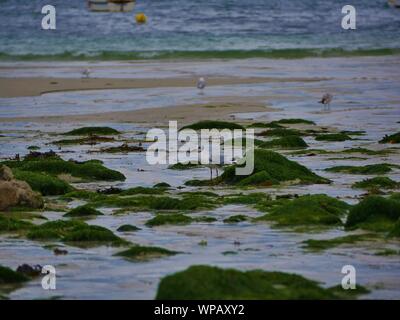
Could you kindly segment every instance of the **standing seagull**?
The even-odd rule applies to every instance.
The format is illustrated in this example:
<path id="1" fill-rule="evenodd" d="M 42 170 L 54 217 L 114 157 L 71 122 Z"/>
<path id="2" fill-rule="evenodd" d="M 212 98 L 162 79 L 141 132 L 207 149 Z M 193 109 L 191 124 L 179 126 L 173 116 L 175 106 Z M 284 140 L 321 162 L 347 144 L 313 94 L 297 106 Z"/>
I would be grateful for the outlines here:
<path id="1" fill-rule="evenodd" d="M 83 76 L 85 76 L 85 78 L 89 78 L 91 71 L 89 68 L 86 68 L 82 73 Z"/>
<path id="2" fill-rule="evenodd" d="M 203 92 L 203 90 L 206 86 L 206 82 L 204 78 L 202 77 L 201 76 L 198 80 L 197 84 L 197 88 Z"/>
<path id="3" fill-rule="evenodd" d="M 330 108 L 330 104 L 333 98 L 333 95 L 329 93 L 325 93 L 327 94 L 324 94 L 320 102 L 319 100 L 319 103 L 322 103 L 324 106 L 324 111 L 327 108 L 328 111 Z"/>

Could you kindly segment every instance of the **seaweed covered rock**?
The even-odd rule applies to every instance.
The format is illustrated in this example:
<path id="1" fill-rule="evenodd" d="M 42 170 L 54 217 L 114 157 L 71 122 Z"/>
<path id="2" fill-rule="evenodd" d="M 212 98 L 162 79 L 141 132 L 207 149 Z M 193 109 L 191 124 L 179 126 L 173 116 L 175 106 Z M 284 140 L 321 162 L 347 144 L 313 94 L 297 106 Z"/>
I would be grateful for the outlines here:
<path id="1" fill-rule="evenodd" d="M 83 162 L 74 161 L 74 160 L 65 161 L 57 156 L 44 157 L 42 156 L 27 158 L 25 157 L 23 161 L 5 161 L 4 164 L 10 167 L 13 171 L 16 170 L 27 172 L 45 173 L 54 176 L 65 175 L 69 175 L 73 177 L 80 178 L 86 181 L 94 181 L 99 180 L 110 181 L 125 180 L 125 176 L 121 173 L 117 171 L 109 169 L 103 166 L 101 162 L 96 160 L 91 160 Z"/>
<path id="2" fill-rule="evenodd" d="M 99 244 L 99 245 L 104 244 L 119 245 L 126 244 L 127 242 L 115 235 L 109 230 L 101 226 L 89 225 L 82 221 L 74 220 L 70 221 L 60 220 L 52 221 L 33 227 L 27 234 L 27 238 L 33 240 L 57 240 L 72 243 L 70 244 L 87 242 Z"/>
<path id="3" fill-rule="evenodd" d="M 341 217 L 346 214 L 350 207 L 347 203 L 323 194 L 316 195 L 307 195 L 291 200 L 290 199 L 277 201 L 275 206 L 273 201 L 269 207 L 264 208 L 260 207 L 260 209 L 269 212 L 265 215 L 254 220 L 258 221 L 272 221 L 278 226 L 284 227 L 295 226 L 338 226 L 342 225 Z"/>
<path id="4" fill-rule="evenodd" d="M 172 251 L 164 248 L 156 247 L 144 246 L 136 245 L 124 251 L 115 254 L 115 256 L 119 256 L 127 259 L 130 260 L 138 261 L 143 260 L 148 260 L 158 258 L 165 256 L 169 256 L 177 254 L 179 252 Z"/>
<path id="5" fill-rule="evenodd" d="M 254 152 L 254 170 L 252 174 L 248 176 L 244 176 L 236 175 L 235 169 L 238 165 L 229 166 L 219 178 L 218 182 L 221 183 L 238 185 L 242 186 L 253 185 L 258 185 L 265 186 L 277 184 L 281 182 L 295 182 L 304 184 L 321 183 L 329 183 L 329 180 L 319 176 L 303 166 L 294 161 L 289 160 L 283 156 L 275 152 L 262 149 L 256 149 Z"/>
<path id="6" fill-rule="evenodd" d="M 122 225 L 116 230 L 119 232 L 133 232 L 141 230 L 141 229 L 135 226 L 128 224 L 124 224 L 126 225 Z"/>
<path id="7" fill-rule="evenodd" d="M 19 206 L 33 208 L 42 208 L 44 203 L 40 195 L 34 192 L 30 186 L 25 182 L 14 179 L 14 177 L 10 169 L 6 166 L 0 164 L 0 211 L 5 210 L 12 207 Z"/>
<path id="8" fill-rule="evenodd" d="M 340 299 L 345 297 L 340 292 L 331 288 L 326 289 L 321 287 L 317 282 L 307 279 L 299 275 L 280 272 L 269 272 L 260 270 L 242 271 L 231 269 L 223 269 L 211 266 L 200 265 L 198 266 L 192 266 L 185 270 L 162 278 L 159 284 L 156 299 L 161 300 L 194 300 L 257 299 L 263 300 L 270 299 L 276 300 L 287 299 Z"/>
<path id="9" fill-rule="evenodd" d="M 293 136 L 297 136 L 301 135 L 301 132 L 297 130 L 293 129 L 281 128 L 275 128 L 273 129 L 267 130 L 256 134 L 256 136 L 275 136 L 282 137 Z"/>
<path id="10" fill-rule="evenodd" d="M 350 210 L 345 226 L 348 229 L 356 229 L 358 228 L 375 231 L 390 232 L 400 217 L 400 201 L 392 198 L 386 198 L 379 196 L 369 196 L 360 202 Z"/>
<path id="11" fill-rule="evenodd" d="M 320 141 L 325 141 L 340 142 L 348 140 L 352 140 L 352 139 L 349 135 L 342 133 L 334 133 L 330 134 L 322 134 L 316 135 L 315 140 Z"/>
<path id="12" fill-rule="evenodd" d="M 376 164 L 361 166 L 337 166 L 329 168 L 326 169 L 326 171 L 338 173 L 361 174 L 367 175 L 378 174 L 385 174 L 389 172 L 394 168 L 400 168 L 400 166 L 392 164 L 384 163 L 380 163 L 382 164 Z"/>
<path id="13" fill-rule="evenodd" d="M 400 143 L 400 132 L 397 132 L 397 133 L 390 135 L 386 135 L 378 142 L 384 144 L 385 143 L 396 144 Z"/>
<path id="14" fill-rule="evenodd" d="M 300 137 L 295 135 L 296 136 L 287 136 L 277 139 L 275 139 L 271 141 L 266 141 L 259 145 L 260 148 L 275 148 L 292 149 L 307 148 L 308 146 L 306 142 Z"/>
<path id="15" fill-rule="evenodd" d="M 388 189 L 392 189 L 400 187 L 400 183 L 393 180 L 387 177 L 373 177 L 375 178 L 367 179 L 354 183 L 351 188 L 372 189 L 377 188 Z"/>
<path id="16" fill-rule="evenodd" d="M 195 130 L 208 129 L 228 129 L 232 130 L 236 129 L 240 129 L 244 130 L 243 126 L 236 123 L 223 121 L 207 120 L 203 120 L 205 121 L 200 121 L 183 127 L 179 130 L 191 129 Z"/>
<path id="17" fill-rule="evenodd" d="M 11 217 L 4 216 L 0 214 L 0 232 L 16 232 L 21 231 L 28 230 L 34 226 L 32 223 L 18 219 Z"/>
<path id="18" fill-rule="evenodd" d="M 68 132 L 64 133 L 64 135 L 115 135 L 121 133 L 117 130 L 109 127 L 82 127 L 80 128 L 74 129 Z"/>
<path id="19" fill-rule="evenodd" d="M 215 218 L 211 217 L 192 217 L 182 214 L 158 214 L 153 218 L 147 221 L 146 225 L 150 227 L 165 225 L 178 225 L 189 224 L 193 222 L 212 222 L 216 220 Z"/>
<path id="20" fill-rule="evenodd" d="M 25 275 L 18 272 L 16 272 L 9 268 L 0 265 L 0 285 L 5 284 L 19 284 L 25 282 L 29 280 L 29 278 L 25 276 Z"/>
<path id="21" fill-rule="evenodd" d="M 96 216 L 103 215 L 101 212 L 93 208 L 88 205 L 83 205 L 70 210 L 70 211 L 65 214 L 64 217 L 83 217 Z"/>

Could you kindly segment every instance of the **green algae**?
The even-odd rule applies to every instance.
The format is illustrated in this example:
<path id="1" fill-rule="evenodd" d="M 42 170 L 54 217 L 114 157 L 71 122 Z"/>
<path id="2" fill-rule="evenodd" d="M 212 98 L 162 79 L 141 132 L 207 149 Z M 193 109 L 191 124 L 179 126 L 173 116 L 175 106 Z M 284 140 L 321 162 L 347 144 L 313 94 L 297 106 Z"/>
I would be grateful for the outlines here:
<path id="1" fill-rule="evenodd" d="M 177 163 L 172 165 L 171 165 L 167 168 L 173 170 L 188 170 L 198 168 L 202 166 L 201 164 L 193 163 L 185 163 L 187 164 L 181 163 Z"/>
<path id="2" fill-rule="evenodd" d="M 373 177 L 375 178 L 367 179 L 354 183 L 351 188 L 371 189 L 372 188 L 393 189 L 400 187 L 400 183 L 393 180 L 387 177 Z"/>
<path id="3" fill-rule="evenodd" d="M 241 222 L 246 221 L 250 218 L 244 215 L 233 215 L 223 220 L 224 223 L 237 223 Z"/>
<path id="4" fill-rule="evenodd" d="M 375 255 L 380 256 L 395 256 L 400 255 L 400 250 L 388 249 L 383 249 L 385 250 L 381 250 L 375 253 Z"/>
<path id="5" fill-rule="evenodd" d="M 171 185 L 165 182 L 161 182 L 156 184 L 152 187 L 155 188 L 163 188 L 168 189 L 166 188 L 171 188 Z"/>
<path id="6" fill-rule="evenodd" d="M 147 195 L 154 195 L 161 194 L 165 193 L 165 189 L 162 187 L 155 187 L 151 188 L 145 187 L 138 186 L 140 187 L 135 187 L 128 189 L 124 190 L 119 194 L 122 196 L 136 195 L 140 194 Z"/>
<path id="7" fill-rule="evenodd" d="M 276 205 L 272 204 L 270 208 L 264 206 L 264 210 L 268 212 L 266 215 L 256 218 L 255 221 L 270 221 L 275 223 L 275 226 L 282 227 L 311 226 L 338 226 L 342 225 L 341 217 L 346 214 L 350 207 L 347 203 L 320 193 L 319 195 L 307 195 L 291 200 L 287 200 L 281 199 Z"/>
<path id="8" fill-rule="evenodd" d="M 126 143 L 124 143 L 118 146 L 114 146 L 103 148 L 101 148 L 99 152 L 104 153 L 121 153 L 138 152 L 142 152 L 146 151 L 142 146 L 134 145 L 129 145 Z"/>
<path id="9" fill-rule="evenodd" d="M 70 175 L 74 177 L 81 178 L 87 181 L 118 181 L 125 180 L 125 176 L 120 172 L 106 168 L 99 161 L 91 160 L 85 162 L 67 161 L 55 158 L 50 158 L 48 159 L 28 160 L 24 159 L 24 161 L 6 161 L 1 163 L 10 167 L 13 171 L 16 169 L 27 172 L 33 172 L 44 173 L 55 176 L 65 174 Z"/>
<path id="10" fill-rule="evenodd" d="M 87 205 L 83 205 L 75 208 L 64 214 L 64 217 L 83 217 L 96 216 L 103 215 L 101 212 Z"/>
<path id="11" fill-rule="evenodd" d="M 135 226 L 128 224 L 124 224 L 126 225 L 122 225 L 116 230 L 119 232 L 133 232 L 141 230 L 141 229 Z"/>
<path id="12" fill-rule="evenodd" d="M 40 147 L 39 146 L 31 145 L 32 146 L 28 146 L 27 149 L 30 150 L 35 151 L 40 150 Z"/>
<path id="13" fill-rule="evenodd" d="M 258 146 L 261 148 L 275 148 L 292 149 L 307 148 L 308 144 L 300 137 L 295 135 L 296 136 L 286 136 L 281 138 L 263 142 Z"/>
<path id="14" fill-rule="evenodd" d="M 63 220 L 55 220 L 57 221 L 52 221 L 33 227 L 26 235 L 28 239 L 35 240 L 57 240 L 73 244 L 74 243 L 91 243 L 101 245 L 105 244 L 116 245 L 122 245 L 127 243 L 126 241 L 116 236 L 109 230 L 101 226 L 89 225 L 82 221 L 78 220 L 71 220 L 67 221 Z"/>
<path id="15" fill-rule="evenodd" d="M 74 188 L 66 182 L 56 177 L 46 174 L 38 172 L 24 171 L 17 169 L 12 169 L 15 179 L 27 182 L 33 190 L 39 192 L 44 196 L 58 195 L 62 195 L 66 193 L 71 192 Z"/>
<path id="16" fill-rule="evenodd" d="M 129 260 L 138 261 L 145 261 L 166 256 L 170 256 L 178 254 L 180 252 L 172 251 L 164 248 L 158 247 L 154 247 L 136 245 L 132 247 L 124 251 L 123 251 L 116 254 L 114 255 L 117 256 L 125 258 Z"/>
<path id="17" fill-rule="evenodd" d="M 207 223 L 215 221 L 216 219 L 212 217 L 192 217 L 182 214 L 158 214 L 153 218 L 149 220 L 145 223 L 147 226 L 152 227 L 164 225 L 182 225 L 189 224 L 195 222 L 207 222 Z"/>
<path id="18" fill-rule="evenodd" d="M 270 197 L 264 193 L 250 193 L 245 195 L 243 194 L 232 195 L 226 196 L 223 197 L 223 203 L 226 204 L 256 204 L 261 202 L 262 201 L 266 200 L 270 200 Z"/>
<path id="19" fill-rule="evenodd" d="M 326 171 L 338 173 L 360 174 L 365 175 L 376 175 L 385 174 L 389 172 L 394 168 L 400 168 L 400 166 L 392 164 L 384 163 L 379 163 L 381 164 L 376 164 L 361 166 L 337 166 L 325 169 Z"/>
<path id="20" fill-rule="evenodd" d="M 119 134 L 121 133 L 117 130 L 109 127 L 82 127 L 70 131 L 63 134 L 66 135 L 114 135 Z"/>
<path id="21" fill-rule="evenodd" d="M 366 131 L 362 130 L 346 130 L 339 132 L 346 135 L 350 135 L 361 136 L 366 134 Z"/>
<path id="22" fill-rule="evenodd" d="M 241 125 L 236 123 L 223 121 L 207 120 L 203 120 L 205 121 L 200 121 L 183 127 L 179 130 L 192 129 L 192 130 L 211 129 L 219 129 L 219 130 L 223 129 L 227 129 L 231 130 L 238 129 L 244 130 L 245 128 Z"/>
<path id="23" fill-rule="evenodd" d="M 276 136 L 280 137 L 293 136 L 300 136 L 301 134 L 301 132 L 297 130 L 293 129 L 281 128 L 276 128 L 274 129 L 267 130 L 256 134 L 258 136 Z"/>
<path id="24" fill-rule="evenodd" d="M 169 300 L 173 299 L 182 300 L 234 300 L 239 299 L 243 300 L 254 299 L 264 300 L 309 299 L 343 299 L 344 295 L 338 293 L 336 288 L 327 289 L 323 288 L 316 282 L 305 278 L 299 275 L 280 272 L 269 272 L 260 270 L 242 271 L 231 269 L 223 269 L 211 266 L 199 265 L 201 266 L 192 266 L 185 270 L 162 278 L 159 284 L 156 299 L 161 300 Z"/>
<path id="25" fill-rule="evenodd" d="M 301 242 L 304 244 L 303 248 L 313 251 L 320 251 L 330 249 L 339 246 L 347 244 L 354 244 L 359 242 L 368 241 L 375 239 L 377 235 L 371 234 L 359 234 L 355 235 L 349 235 L 341 237 L 331 239 L 319 240 L 311 239 Z"/>
<path id="26" fill-rule="evenodd" d="M 227 167 L 223 174 L 218 178 L 217 182 L 232 185 L 246 186 L 250 185 L 261 186 L 275 185 L 281 182 L 295 182 L 300 184 L 323 183 L 329 183 L 329 180 L 321 177 L 317 175 L 305 167 L 294 161 L 289 160 L 283 156 L 275 152 L 262 149 L 256 149 L 254 152 L 254 168 L 253 173 L 249 176 L 244 176 L 236 175 L 237 164 Z"/>
<path id="27" fill-rule="evenodd" d="M 356 205 L 351 208 L 345 225 L 346 229 L 352 230 L 359 228 L 372 231 L 383 232 L 391 232 L 394 228 L 395 223 L 400 217 L 400 201 L 389 198 L 385 198 L 380 196 L 368 196 Z"/>
<path id="28" fill-rule="evenodd" d="M 19 284 L 25 282 L 29 280 L 29 278 L 22 274 L 18 272 L 16 272 L 9 268 L 0 265 L 0 285 L 9 284 Z"/>
<path id="29" fill-rule="evenodd" d="M 335 133 L 331 134 L 320 134 L 316 135 L 315 140 L 320 141 L 325 141 L 340 142 L 349 140 L 353 140 L 352 139 L 349 135 L 341 133 Z"/>
<path id="30" fill-rule="evenodd" d="M 2 214 L 0 214 L 0 232 L 16 232 L 23 231 L 31 229 L 34 225 L 32 223 L 15 218 L 11 217 L 5 216 Z"/>
<path id="31" fill-rule="evenodd" d="M 386 135 L 378 142 L 381 143 L 388 143 L 395 144 L 400 143 L 400 132 L 397 132 L 397 133 L 390 135 Z"/>

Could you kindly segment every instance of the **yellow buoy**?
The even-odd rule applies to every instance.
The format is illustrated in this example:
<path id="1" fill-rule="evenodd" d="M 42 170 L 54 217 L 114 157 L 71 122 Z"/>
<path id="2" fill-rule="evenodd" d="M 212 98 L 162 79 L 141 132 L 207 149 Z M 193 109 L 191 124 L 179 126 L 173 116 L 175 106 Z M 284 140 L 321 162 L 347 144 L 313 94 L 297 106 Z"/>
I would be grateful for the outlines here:
<path id="1" fill-rule="evenodd" d="M 145 14 L 143 13 L 138 13 L 135 18 L 137 23 L 142 24 L 147 22 L 147 18 Z"/>

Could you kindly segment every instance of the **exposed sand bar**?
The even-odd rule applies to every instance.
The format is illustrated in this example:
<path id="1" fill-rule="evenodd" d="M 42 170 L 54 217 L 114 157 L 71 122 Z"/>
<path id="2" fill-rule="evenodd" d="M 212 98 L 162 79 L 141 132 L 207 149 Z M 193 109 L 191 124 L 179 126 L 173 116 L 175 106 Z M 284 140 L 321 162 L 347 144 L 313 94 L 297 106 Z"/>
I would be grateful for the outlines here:
<path id="1" fill-rule="evenodd" d="M 23 122 L 48 123 L 58 123 L 62 124 L 67 123 L 101 123 L 105 122 L 142 123 L 148 125 L 167 125 L 169 120 L 178 121 L 180 126 L 191 122 L 209 119 L 233 120 L 232 114 L 252 112 L 258 112 L 273 111 L 274 109 L 267 107 L 256 98 L 253 99 L 248 97 L 240 99 L 236 97 L 230 101 L 228 96 L 225 102 L 213 105 L 208 104 L 194 105 L 184 105 L 127 111 L 110 112 L 91 114 L 75 115 L 27 117 L 4 118 L 0 118 L 0 123 Z"/>
<path id="2" fill-rule="evenodd" d="M 77 79 L 69 78 L 28 78 L 22 77 L 20 78 L 0 78 L 0 98 L 38 96 L 42 94 L 55 92 L 85 90 L 120 89 L 150 88 L 165 87 L 195 87 L 197 78 L 193 77 L 177 78 L 146 79 L 100 78 Z M 211 77 L 207 79 L 207 85 L 211 86 L 220 85 L 246 84 L 280 82 L 306 82 L 327 80 L 324 78 L 283 78 L 261 77 L 250 77 L 246 78 L 238 77 Z"/>

